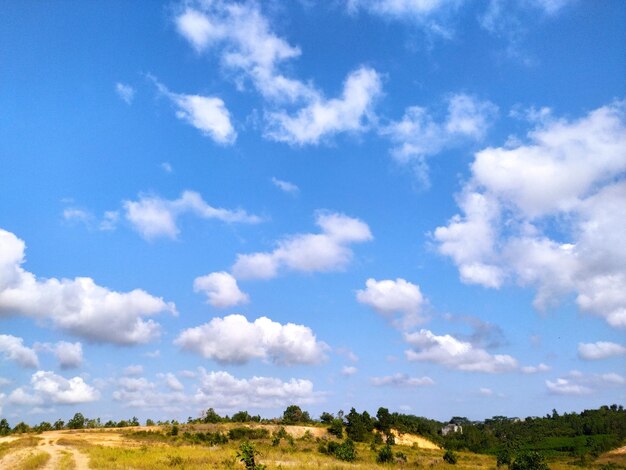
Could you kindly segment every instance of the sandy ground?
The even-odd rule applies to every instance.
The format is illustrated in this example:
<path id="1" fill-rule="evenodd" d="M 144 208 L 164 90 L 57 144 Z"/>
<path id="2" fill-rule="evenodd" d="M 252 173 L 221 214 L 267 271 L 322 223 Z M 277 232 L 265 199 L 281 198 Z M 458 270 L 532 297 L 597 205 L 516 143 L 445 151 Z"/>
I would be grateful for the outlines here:
<path id="1" fill-rule="evenodd" d="M 395 439 L 395 443 L 401 445 L 412 446 L 415 444 L 422 449 L 435 449 L 437 450 L 441 448 L 429 440 L 422 437 L 416 435 L 408 434 L 400 434 L 396 429 L 391 429 Z"/>
<path id="2" fill-rule="evenodd" d="M 66 452 L 71 454 L 76 466 L 76 470 L 89 470 L 88 458 L 74 447 L 59 443 L 59 439 L 63 439 L 67 440 L 72 439 L 72 432 L 64 431 L 50 431 L 42 433 L 36 436 L 43 438 L 37 447 L 20 448 L 15 451 L 8 454 L 0 460 L 0 469 L 6 469 L 15 468 L 20 461 L 35 450 L 42 451 L 48 453 L 51 457 L 43 469 L 46 470 L 53 470 L 58 468 L 60 461 Z M 15 436 L 8 436 L 0 439 L 0 442 L 10 442 L 20 438 Z M 80 438 L 86 437 L 87 433 L 81 433 Z M 97 443 L 91 440 L 89 435 L 88 441 Z"/>

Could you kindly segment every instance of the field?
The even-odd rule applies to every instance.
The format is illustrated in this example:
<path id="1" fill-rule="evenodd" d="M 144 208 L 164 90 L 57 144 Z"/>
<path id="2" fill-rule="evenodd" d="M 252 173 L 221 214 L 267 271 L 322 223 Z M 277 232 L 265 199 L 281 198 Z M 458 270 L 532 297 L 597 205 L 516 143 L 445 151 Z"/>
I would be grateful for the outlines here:
<path id="1" fill-rule="evenodd" d="M 0 439 L 0 468 L 5 469 L 168 469 L 245 468 L 238 455 L 241 443 L 249 440 L 256 450 L 255 461 L 269 469 L 328 468 L 333 469 L 405 468 L 496 469 L 495 457 L 458 451 L 456 465 L 450 465 L 443 460 L 444 451 L 423 438 L 405 434 L 396 437 L 398 443 L 393 448 L 395 464 L 376 464 L 377 452 L 368 444 L 356 443 L 357 459 L 353 462 L 345 462 L 319 451 L 320 445 L 333 441 L 324 427 L 308 426 L 286 426 L 282 432 L 280 426 L 264 425 L 248 426 L 232 424 L 213 425 L 180 425 L 177 435 L 172 435 L 172 427 L 141 427 L 118 429 L 70 431 L 50 431 L 34 435 L 14 435 Z M 594 462 L 577 463 L 575 458 L 548 460 L 551 469 L 610 468 L 626 468 L 626 447 L 602 455 Z"/>

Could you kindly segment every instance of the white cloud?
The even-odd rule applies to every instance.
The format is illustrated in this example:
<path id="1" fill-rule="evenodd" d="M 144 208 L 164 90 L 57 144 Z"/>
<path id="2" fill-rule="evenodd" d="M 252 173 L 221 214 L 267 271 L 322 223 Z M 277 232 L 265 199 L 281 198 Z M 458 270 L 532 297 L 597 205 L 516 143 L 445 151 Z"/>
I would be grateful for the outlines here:
<path id="1" fill-rule="evenodd" d="M 398 327 L 405 329 L 410 328 L 420 323 L 423 319 L 420 314 L 423 306 L 426 301 L 423 296 L 418 285 L 413 284 L 403 279 L 375 281 L 372 277 L 366 281 L 366 290 L 357 290 L 356 297 L 359 302 L 366 304 L 373 308 L 378 312 L 386 316 L 391 317 L 395 314 L 400 314 L 400 318 L 394 320 Z"/>
<path id="2" fill-rule="evenodd" d="M 174 374 L 170 373 L 166 373 L 164 374 L 159 374 L 159 377 L 163 379 L 166 385 L 170 390 L 175 391 L 180 391 L 184 390 L 184 385 L 178 380 Z"/>
<path id="3" fill-rule="evenodd" d="M 61 341 L 54 346 L 54 353 L 62 369 L 66 369 L 80 367 L 83 361 L 83 357 L 82 346 L 80 342 L 73 343 Z"/>
<path id="4" fill-rule="evenodd" d="M 122 293 L 99 286 L 90 278 L 61 279 L 51 278 L 40 280 L 33 274 L 24 270 L 21 266 L 24 260 L 25 243 L 11 233 L 0 229 L 0 316 L 21 315 L 33 318 L 44 323 L 49 322 L 55 327 L 94 342 L 107 342 L 126 345 L 149 342 L 159 335 L 160 327 L 158 323 L 144 318 L 166 311 L 176 314 L 175 305 L 153 296 L 140 289 Z"/>
<path id="5" fill-rule="evenodd" d="M 355 375 L 358 371 L 357 367 L 351 366 L 343 366 L 341 370 L 341 375 L 345 377 L 349 377 Z"/>
<path id="6" fill-rule="evenodd" d="M 165 172 L 168 173 L 172 173 L 173 169 L 172 165 L 168 162 L 162 162 L 160 165 L 161 169 Z"/>
<path id="7" fill-rule="evenodd" d="M 479 393 L 482 395 L 487 396 L 492 396 L 494 392 L 493 391 L 492 389 L 483 387 L 479 389 Z"/>
<path id="8" fill-rule="evenodd" d="M 601 341 L 593 343 L 578 343 L 578 356 L 583 359 L 588 360 L 597 360 L 622 355 L 626 355 L 626 347 L 616 343 Z"/>
<path id="9" fill-rule="evenodd" d="M 406 374 L 398 373 L 393 375 L 380 377 L 372 377 L 371 380 L 372 385 L 377 386 L 407 387 L 429 386 L 435 384 L 434 380 L 427 376 L 419 377 L 411 377 Z"/>
<path id="10" fill-rule="evenodd" d="M 458 340 L 450 335 L 437 336 L 428 330 L 423 329 L 418 332 L 404 334 L 405 341 L 411 345 L 412 349 L 405 351 L 407 359 L 413 361 L 429 362 L 442 365 L 452 369 L 475 372 L 496 373 L 508 372 L 517 369 L 518 365 L 516 360 L 508 355 L 493 355 L 482 349 L 474 347 L 471 343 Z"/>
<path id="11" fill-rule="evenodd" d="M 157 196 L 141 195 L 138 201 L 125 201 L 124 205 L 126 218 L 144 238 L 149 239 L 164 237 L 175 239 L 180 230 L 177 225 L 177 219 L 181 214 L 190 213 L 204 219 L 217 219 L 229 223 L 257 223 L 261 221 L 259 217 L 247 214 L 244 210 L 230 210 L 213 207 L 206 203 L 198 192 L 190 191 L 184 191 L 178 199 L 172 200 L 163 199 Z"/>
<path id="12" fill-rule="evenodd" d="M 234 143 L 237 137 L 237 134 L 231 122 L 230 114 L 223 100 L 217 97 L 181 94 L 169 91 L 164 85 L 157 81 L 154 77 L 150 76 L 161 94 L 169 99 L 176 107 L 176 117 L 186 122 L 206 136 L 218 143 L 224 145 L 229 145 Z"/>
<path id="13" fill-rule="evenodd" d="M 579 384 L 573 383 L 570 379 L 557 378 L 555 382 L 547 380 L 545 382 L 548 389 L 552 394 L 563 395 L 583 395 L 592 393 L 593 390 L 588 387 Z"/>
<path id="14" fill-rule="evenodd" d="M 415 106 L 406 109 L 402 120 L 393 122 L 381 128 L 379 132 L 390 139 L 394 146 L 391 152 L 397 163 L 410 165 L 423 184 L 428 185 L 428 169 L 426 158 L 439 153 L 447 148 L 456 147 L 469 141 L 481 141 L 490 127 L 497 113 L 498 109 L 492 102 L 479 100 L 475 97 L 464 94 L 455 94 L 448 98 L 447 116 L 441 122 L 437 122 L 426 108 Z"/>
<path id="15" fill-rule="evenodd" d="M 210 322 L 197 327 L 183 330 L 174 343 L 183 349 L 199 354 L 223 364 L 242 364 L 254 359 L 261 359 L 282 365 L 319 363 L 325 359 L 325 351 L 329 348 L 326 344 L 317 340 L 311 329 L 305 326 L 288 323 L 283 325 L 264 316 L 250 323 L 243 315 L 229 315 L 222 318 L 213 318 Z"/>
<path id="16" fill-rule="evenodd" d="M 524 366 L 520 369 L 523 373 L 528 374 L 532 374 L 550 371 L 552 369 L 547 365 L 543 363 L 538 364 L 540 365 L 534 366 Z"/>
<path id="17" fill-rule="evenodd" d="M 68 379 L 48 371 L 38 371 L 32 375 L 29 387 L 20 387 L 14 390 L 9 396 L 9 402 L 20 405 L 48 405 L 52 404 L 73 405 L 91 402 L 98 400 L 100 396 L 99 392 L 94 388 L 86 383 L 81 377 L 75 377 Z"/>
<path id="18" fill-rule="evenodd" d="M 565 378 L 558 378 L 554 381 L 545 380 L 546 386 L 549 392 L 553 394 L 564 395 L 585 395 L 599 392 L 610 387 L 619 387 L 626 384 L 626 378 L 616 373 L 592 374 L 587 375 L 575 370 L 569 372 Z"/>
<path id="19" fill-rule="evenodd" d="M 300 191 L 299 190 L 298 186 L 290 182 L 289 182 L 272 177 L 271 181 L 274 185 L 282 191 L 289 194 L 296 194 Z"/>
<path id="20" fill-rule="evenodd" d="M 196 3 L 194 7 L 188 7 L 175 18 L 178 31 L 199 52 L 211 47 L 219 50 L 223 67 L 234 77 L 241 89 L 248 80 L 274 109 L 265 113 L 267 124 L 265 136 L 271 139 L 297 145 L 316 144 L 326 137 L 342 132 L 355 132 L 363 130 L 367 121 L 371 118 L 371 109 L 375 97 L 380 94 L 380 78 L 374 70 L 363 68 L 354 71 L 347 77 L 342 97 L 329 100 L 311 83 L 287 77 L 280 70 L 282 63 L 301 55 L 300 49 L 291 45 L 272 31 L 268 20 L 255 3 L 229 3 L 217 1 L 213 2 Z M 300 104 L 300 109 L 292 115 L 286 109 L 276 109 L 277 104 Z"/>
<path id="21" fill-rule="evenodd" d="M 445 7 L 460 3 L 458 0 L 363 0 L 347 0 L 348 8 L 352 10 L 362 8 L 374 13 L 391 16 L 399 18 L 427 16 Z"/>
<path id="22" fill-rule="evenodd" d="M 626 146 L 626 124 L 624 118 L 624 102 L 617 102 L 597 109 L 577 121 L 557 120 L 545 113 L 535 129 L 529 133 L 529 143 L 512 142 L 501 148 L 488 148 L 476 153 L 471 177 L 457 201 L 463 213 L 453 217 L 446 226 L 437 228 L 434 234 L 441 253 L 451 257 L 459 269 L 462 281 L 497 288 L 508 279 L 537 289 L 534 305 L 543 310 L 569 293 L 575 292 L 577 305 L 583 310 L 603 317 L 614 327 L 626 327 L 626 249 L 620 235 L 626 231 L 626 183 L 624 176 L 626 165 L 623 150 Z M 546 229 L 549 225 L 555 228 L 550 234 Z"/>
<path id="23" fill-rule="evenodd" d="M 277 276 L 280 268 L 303 272 L 320 272 L 342 270 L 352 260 L 352 252 L 348 245 L 372 240 L 372 236 L 368 226 L 360 220 L 336 213 L 319 213 L 316 218 L 316 224 L 323 230 L 318 234 L 300 234 L 288 237 L 278 242 L 278 246 L 273 252 L 238 255 L 232 271 L 236 278 L 241 279 L 249 278 L 264 279 L 269 279 Z"/>
<path id="24" fill-rule="evenodd" d="M 63 217 L 66 221 L 82 223 L 86 225 L 90 225 L 93 217 L 90 213 L 82 209 L 70 207 L 63 210 Z"/>
<path id="25" fill-rule="evenodd" d="M 196 402 L 204 406 L 211 406 L 219 410 L 261 408 L 277 408 L 292 404 L 306 405 L 319 401 L 321 394 L 314 391 L 314 385 L 310 380 L 293 378 L 288 381 L 283 381 L 277 378 L 265 377 L 253 377 L 249 379 L 239 379 L 224 371 L 210 372 L 199 368 L 199 386 L 194 397 Z"/>
<path id="26" fill-rule="evenodd" d="M 368 122 L 372 120 L 373 114 L 372 108 L 375 100 L 381 93 L 382 88 L 380 76 L 375 70 L 363 67 L 349 74 L 346 80 L 341 98 L 327 100 L 319 95 L 294 115 L 281 111 L 271 112 L 267 114 L 269 125 L 265 135 L 274 140 L 288 143 L 294 145 L 317 144 L 324 138 L 343 132 L 358 132 L 364 130 Z"/>
<path id="27" fill-rule="evenodd" d="M 196 50 L 200 52 L 210 47 L 221 47 L 221 59 L 223 67 L 230 72 L 239 73 L 238 80 L 241 87 L 244 79 L 250 80 L 254 86 L 266 99 L 292 101 L 305 98 L 314 93 L 310 86 L 299 81 L 285 77 L 279 70 L 280 64 L 287 60 L 298 57 L 301 53 L 299 48 L 291 46 L 283 39 L 274 34 L 267 19 L 262 14 L 257 4 L 249 3 L 229 3 L 221 1 L 197 3 L 197 8 L 188 8 L 174 19 L 179 33 L 189 41 Z"/>
<path id="28" fill-rule="evenodd" d="M 19 366 L 34 368 L 38 367 L 39 363 L 37 355 L 34 350 L 23 345 L 23 339 L 21 338 L 10 335 L 6 335 L 0 334 L 0 352 L 5 360 L 15 361 Z"/>
<path id="29" fill-rule="evenodd" d="M 221 308 L 230 307 L 249 302 L 249 296 L 239 289 L 236 279 L 230 274 L 226 272 L 216 272 L 203 276 L 199 277 L 194 280 L 194 292 L 204 292 L 207 296 L 207 302 L 216 307 Z"/>
<path id="30" fill-rule="evenodd" d="M 72 343 L 64 341 L 60 341 L 55 344 L 49 343 L 36 343 L 35 348 L 39 351 L 43 351 L 53 353 L 59 363 L 61 369 L 68 369 L 80 367 L 83 361 L 83 356 L 82 345 L 80 342 Z"/>
<path id="31" fill-rule="evenodd" d="M 134 98 L 135 90 L 132 86 L 118 82 L 115 87 L 116 92 L 121 99 L 127 104 L 131 105 Z"/>
<path id="32" fill-rule="evenodd" d="M 122 403 L 126 407 L 130 408 L 149 409 L 156 409 L 168 411 L 178 411 L 191 401 L 191 398 L 181 392 L 182 386 L 172 374 L 169 373 L 165 374 L 161 374 L 169 391 L 164 391 L 159 389 L 156 384 L 143 377 L 122 377 L 115 382 L 118 387 L 112 394 L 113 399 Z"/>
<path id="33" fill-rule="evenodd" d="M 126 376 L 138 376 L 142 374 L 144 370 L 143 366 L 139 364 L 133 364 L 124 368 L 123 373 Z"/>

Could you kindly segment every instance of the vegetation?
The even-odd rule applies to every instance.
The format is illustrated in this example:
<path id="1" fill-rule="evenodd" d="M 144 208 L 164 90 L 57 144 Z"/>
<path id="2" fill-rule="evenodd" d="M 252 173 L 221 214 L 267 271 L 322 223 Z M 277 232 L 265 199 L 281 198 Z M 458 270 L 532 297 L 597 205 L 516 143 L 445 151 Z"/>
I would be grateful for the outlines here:
<path id="1" fill-rule="evenodd" d="M 120 423 L 130 430 L 115 431 L 125 445 L 103 446 L 91 444 L 85 435 L 72 433 L 56 441 L 58 446 L 76 446 L 89 455 L 92 468 L 164 468 L 265 468 L 259 463 L 298 468 L 372 468 L 378 465 L 442 468 L 453 465 L 460 469 L 505 467 L 513 470 L 582 468 L 609 469 L 626 468 L 626 454 L 607 454 L 606 451 L 626 444 L 626 415 L 622 406 L 605 406 L 598 409 L 560 415 L 556 410 L 544 417 L 520 419 L 497 416 L 482 422 L 472 422 L 462 417 L 453 417 L 451 422 L 462 426 L 462 430 L 442 437 L 441 430 L 445 423 L 409 415 L 391 413 L 385 408 L 379 408 L 375 416 L 352 408 L 347 414 L 323 412 L 318 422 L 312 421 L 308 413 L 295 405 L 287 407 L 279 419 L 264 420 L 245 411 L 222 417 L 212 409 L 205 410 L 198 419 L 189 418 L 186 425 L 173 421 L 159 422 L 159 428 L 133 430 L 139 423 L 136 417 L 118 422 L 101 423 L 100 419 L 90 419 L 77 412 L 67 423 L 59 419 L 53 423 L 44 421 L 35 426 L 20 421 L 12 429 L 7 419 L 0 419 L 0 435 L 27 435 L 11 442 L 0 442 L 0 460 L 9 453 L 20 450 L 19 464 L 35 468 L 49 456 L 37 449 L 38 439 L 27 434 L 64 429 L 109 428 Z M 404 434 L 419 434 L 444 448 L 430 450 L 408 445 Z M 73 468 L 73 454 L 61 451 L 61 457 L 56 457 L 59 468 Z M 21 451 L 31 446 L 35 452 Z"/>

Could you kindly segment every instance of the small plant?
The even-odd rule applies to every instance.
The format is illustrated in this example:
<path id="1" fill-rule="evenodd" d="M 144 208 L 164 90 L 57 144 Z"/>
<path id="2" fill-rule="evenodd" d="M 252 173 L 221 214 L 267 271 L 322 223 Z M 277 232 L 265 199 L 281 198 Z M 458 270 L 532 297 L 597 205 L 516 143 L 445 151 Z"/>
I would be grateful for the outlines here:
<path id="1" fill-rule="evenodd" d="M 390 463 L 394 461 L 393 450 L 392 452 L 391 446 L 388 444 L 383 447 L 379 451 L 376 459 L 378 463 Z"/>
<path id="2" fill-rule="evenodd" d="M 241 443 L 240 450 L 237 454 L 237 458 L 244 463 L 246 470 L 265 470 L 265 466 L 261 464 L 257 464 L 255 461 L 255 455 L 259 455 L 252 444 L 246 441 Z"/>
<path id="3" fill-rule="evenodd" d="M 395 456 L 397 461 L 404 463 L 406 463 L 408 460 L 407 456 L 402 452 L 396 452 Z"/>
<path id="4" fill-rule="evenodd" d="M 180 456 L 176 456 L 168 455 L 167 457 L 168 461 L 167 464 L 172 467 L 178 466 L 182 466 L 184 462 L 184 459 Z"/>
<path id="5" fill-rule="evenodd" d="M 169 435 L 172 436 L 178 436 L 179 432 L 179 427 L 175 424 L 174 424 L 171 429 Z"/>
<path id="6" fill-rule="evenodd" d="M 449 464 L 454 465 L 456 464 L 458 459 L 456 453 L 451 450 L 447 450 L 443 456 L 443 460 Z"/>

